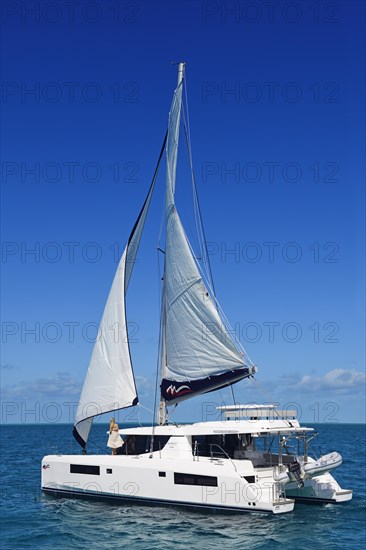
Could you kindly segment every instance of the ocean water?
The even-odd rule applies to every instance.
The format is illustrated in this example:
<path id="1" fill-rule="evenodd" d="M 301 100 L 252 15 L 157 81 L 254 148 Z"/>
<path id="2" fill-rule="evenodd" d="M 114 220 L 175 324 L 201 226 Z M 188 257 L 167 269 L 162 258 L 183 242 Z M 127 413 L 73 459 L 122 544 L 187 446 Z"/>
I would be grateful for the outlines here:
<path id="1" fill-rule="evenodd" d="M 1 427 L 1 549 L 51 549 L 64 550 L 76 547 L 92 549 L 131 548 L 135 550 L 164 549 L 181 549 L 195 546 L 201 549 L 272 549 L 294 547 L 298 550 L 322 549 L 364 549 L 366 544 L 365 425 L 324 424 L 316 426 L 321 434 L 321 452 L 338 450 L 344 458 L 343 464 L 334 474 L 343 489 L 353 489 L 354 495 L 352 502 L 336 505 L 296 505 L 294 512 L 281 515 L 270 515 L 252 512 L 233 515 L 222 513 L 194 511 L 182 508 L 109 503 L 77 499 L 59 499 L 40 493 L 40 465 L 43 455 L 57 452 L 80 453 L 72 438 L 70 425 L 6 425 Z M 90 447 L 89 452 L 106 452 L 106 425 L 96 425 L 93 429 L 94 448 Z"/>

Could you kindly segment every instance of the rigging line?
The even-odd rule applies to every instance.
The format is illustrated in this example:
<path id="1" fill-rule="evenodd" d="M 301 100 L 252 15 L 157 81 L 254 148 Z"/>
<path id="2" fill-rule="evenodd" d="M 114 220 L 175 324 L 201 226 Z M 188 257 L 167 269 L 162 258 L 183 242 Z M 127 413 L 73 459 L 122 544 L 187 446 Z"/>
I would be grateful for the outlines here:
<path id="1" fill-rule="evenodd" d="M 264 388 L 261 383 L 259 383 L 257 379 L 253 376 L 249 377 L 249 378 L 252 382 L 254 384 L 257 386 L 259 391 L 267 398 L 269 398 L 270 403 L 275 404 L 278 402 L 274 399 L 273 399 L 271 394 L 266 390 Z M 277 416 L 279 416 L 279 412 L 274 409 L 274 413 L 275 412 Z"/>
<path id="2" fill-rule="evenodd" d="M 164 264 L 163 270 L 161 269 L 160 258 L 161 248 L 158 246 L 157 251 L 157 263 L 158 271 L 157 275 L 158 293 L 157 292 L 158 300 L 158 312 L 160 309 L 159 328 L 158 353 L 157 358 L 156 377 L 155 382 L 154 403 L 154 407 L 152 413 L 152 427 L 153 431 L 151 440 L 153 446 L 154 432 L 154 424 L 156 421 L 156 408 L 158 388 L 159 374 L 159 365 L 161 365 L 162 341 L 162 330 L 163 308 L 163 301 L 161 288 L 165 283 L 164 279 L 165 273 L 165 255 L 163 260 Z M 164 204 L 162 214 L 161 225 L 159 235 L 158 245 L 159 245 L 160 244 L 162 228 L 163 226 L 165 205 Z"/>
<path id="3" fill-rule="evenodd" d="M 195 178 L 194 172 L 192 164 L 192 160 L 190 157 L 191 171 L 192 183 L 194 199 L 195 213 L 197 229 L 198 238 L 200 243 L 201 252 L 207 272 L 209 282 L 212 289 L 213 295 L 216 296 L 216 292 L 214 284 L 213 276 L 208 252 L 207 243 L 203 222 L 202 218 L 202 214 L 200 206 Z M 188 144 L 186 131 L 185 133 L 188 149 L 191 146 Z M 185 131 L 186 127 L 184 123 Z"/>
<path id="4" fill-rule="evenodd" d="M 160 309 L 159 331 L 158 348 L 157 360 L 156 371 L 155 384 L 154 401 L 154 405 L 152 421 L 152 435 L 150 443 L 150 456 L 152 456 L 154 439 L 155 431 L 156 418 L 157 400 L 158 389 L 159 377 L 159 369 L 161 362 L 161 357 L 162 349 L 161 351 L 162 341 L 162 329 L 163 307 L 163 300 L 161 300 Z M 159 250 L 157 250 L 158 260 L 159 265 Z M 158 277 L 161 281 L 161 279 L 158 272 Z"/>
<path id="5" fill-rule="evenodd" d="M 190 163 L 192 182 L 196 224 L 198 237 L 198 238 L 203 240 L 200 243 L 201 253 L 204 260 L 206 262 L 205 253 L 205 237 L 203 229 L 204 229 L 199 207 L 197 190 L 195 184 L 195 179 L 193 165 L 193 159 L 191 143 L 190 120 L 189 113 L 188 96 L 187 85 L 187 81 L 185 78 L 184 86 L 185 98 L 183 106 L 183 120 L 186 140 Z M 200 228 L 197 222 L 197 217 L 200 222 Z M 212 273 L 211 274 L 211 284 L 213 284 Z M 186 108 L 187 114 L 186 116 L 184 107 Z"/>
<path id="6" fill-rule="evenodd" d="M 254 363 L 251 359 L 249 355 L 242 344 L 236 333 L 233 329 L 219 302 L 217 302 L 218 304 L 218 309 L 219 313 L 224 325 L 230 336 L 232 335 L 234 341 L 237 345 L 241 351 L 245 360 L 251 365 L 254 365 Z"/>
<path id="7" fill-rule="evenodd" d="M 142 408 L 146 410 L 152 414 L 153 416 L 154 412 L 151 409 L 145 406 L 140 403 L 137 405 L 138 409 L 138 422 L 141 428 L 143 425 L 140 418 L 140 409 Z"/>
<path id="8" fill-rule="evenodd" d="M 196 225 L 196 229 L 199 245 L 201 255 L 204 262 L 206 261 L 205 257 L 204 248 L 204 238 L 202 234 L 202 229 L 199 223 L 199 218 L 196 197 L 194 191 L 194 184 L 192 180 L 193 201 L 195 221 Z M 185 133 L 185 138 L 188 152 L 189 160 L 191 175 L 191 180 L 193 179 L 192 174 L 192 169 L 193 163 L 191 153 L 189 130 L 186 123 L 186 117 L 184 107 L 182 111 L 183 117 L 183 122 Z"/>
<path id="9" fill-rule="evenodd" d="M 220 395 L 221 405 L 223 404 L 227 404 L 226 403 L 224 396 L 222 392 L 222 387 L 218 389 L 219 395 Z"/>
<path id="10" fill-rule="evenodd" d="M 91 445 L 92 445 L 96 447 L 100 450 L 105 454 L 109 455 L 109 454 L 105 449 L 101 447 L 94 441 L 90 440 L 89 442 L 88 440 L 88 444 L 90 441 Z"/>
<path id="11" fill-rule="evenodd" d="M 154 411 L 151 409 L 145 406 L 140 403 L 139 402 L 138 407 L 140 407 L 144 409 L 153 414 Z"/>
<path id="12" fill-rule="evenodd" d="M 189 157 L 192 181 L 194 197 L 195 202 L 197 209 L 200 225 L 200 230 L 202 234 L 203 242 L 204 246 L 202 252 L 204 252 L 205 261 L 206 266 L 208 272 L 210 281 L 214 295 L 216 295 L 213 278 L 210 260 L 207 247 L 207 242 L 203 223 L 202 214 L 198 194 L 195 176 L 193 165 L 193 159 L 192 155 L 191 142 L 189 120 L 188 98 L 187 91 L 187 85 L 185 81 L 185 101 L 187 113 L 187 117 L 185 117 L 185 112 L 182 108 L 183 116 L 183 123 L 185 131 L 185 134 Z"/>
<path id="13" fill-rule="evenodd" d="M 189 119 L 190 121 L 189 114 L 188 97 L 187 82 L 187 78 L 185 74 L 184 84 L 185 102 L 186 107 L 187 111 L 187 123 L 189 139 L 189 143 L 191 143 L 190 136 L 191 135 L 190 130 L 190 124 Z"/>
<path id="14" fill-rule="evenodd" d="M 138 422 L 140 426 L 141 428 L 142 426 L 142 424 L 140 418 L 140 409 L 139 404 L 137 405 L 138 409 Z"/>
<path id="15" fill-rule="evenodd" d="M 161 242 L 163 230 L 163 227 L 165 219 L 165 208 L 166 210 L 165 204 L 165 200 L 163 203 L 161 215 L 161 219 L 159 232 L 158 239 L 158 247 L 159 247 Z"/>
<path id="16" fill-rule="evenodd" d="M 236 402 L 233 388 L 233 384 L 230 385 L 233 401 L 233 404 L 236 405 Z"/>
<path id="17" fill-rule="evenodd" d="M 173 408 L 169 414 L 168 416 L 167 414 L 167 424 L 172 421 L 170 420 L 174 413 L 179 403 L 175 403 L 174 407 Z"/>

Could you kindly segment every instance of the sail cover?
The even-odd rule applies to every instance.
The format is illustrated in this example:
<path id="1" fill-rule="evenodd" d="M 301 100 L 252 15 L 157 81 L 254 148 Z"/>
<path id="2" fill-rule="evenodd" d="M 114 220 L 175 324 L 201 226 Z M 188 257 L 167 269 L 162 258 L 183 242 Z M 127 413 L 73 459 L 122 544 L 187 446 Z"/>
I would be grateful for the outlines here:
<path id="1" fill-rule="evenodd" d="M 166 218 L 166 239 L 162 326 L 163 330 L 162 369 L 161 395 L 163 400 L 172 404 L 194 396 L 199 393 L 205 393 L 236 382 L 252 374 L 252 368 L 246 365 L 242 356 L 221 319 L 217 309 L 203 281 L 176 208 L 174 199 L 179 130 L 182 101 L 182 81 L 180 81 L 175 92 L 169 118 L 167 145 Z"/>
<path id="2" fill-rule="evenodd" d="M 88 438 L 93 418 L 98 415 L 138 404 L 138 400 L 131 360 L 128 340 L 127 323 L 125 307 L 125 298 L 130 278 L 135 261 L 142 233 L 154 188 L 160 163 L 165 147 L 167 136 L 165 136 L 159 159 L 147 197 L 131 234 L 118 266 L 106 304 L 79 402 L 77 410 L 73 434 L 80 445 L 85 448 Z"/>

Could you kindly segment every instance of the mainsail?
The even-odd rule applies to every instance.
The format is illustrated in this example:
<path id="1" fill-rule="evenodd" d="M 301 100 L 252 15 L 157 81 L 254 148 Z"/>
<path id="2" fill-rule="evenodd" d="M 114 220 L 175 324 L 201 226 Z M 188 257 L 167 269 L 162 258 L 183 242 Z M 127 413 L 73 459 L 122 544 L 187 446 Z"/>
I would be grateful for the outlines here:
<path id="1" fill-rule="evenodd" d="M 73 433 L 79 444 L 85 448 L 94 417 L 104 413 L 129 407 L 138 404 L 138 399 L 132 366 L 129 346 L 125 303 L 125 299 L 131 274 L 133 269 L 139 245 L 156 180 L 159 166 L 165 147 L 167 136 L 165 136 L 159 159 L 148 194 L 131 234 L 118 266 L 106 304 L 84 384 L 78 405 Z"/>
<path id="2" fill-rule="evenodd" d="M 166 152 L 167 158 L 166 204 L 166 238 L 163 301 L 163 314 L 162 327 L 163 333 L 161 398 L 167 403 L 174 404 L 200 393 L 204 393 L 236 382 L 252 374 L 252 368 L 247 366 L 241 353 L 234 342 L 220 316 L 217 308 L 204 283 L 177 211 L 174 199 L 179 129 L 182 104 L 183 67 L 180 66 L 180 75 L 170 111 Z"/>

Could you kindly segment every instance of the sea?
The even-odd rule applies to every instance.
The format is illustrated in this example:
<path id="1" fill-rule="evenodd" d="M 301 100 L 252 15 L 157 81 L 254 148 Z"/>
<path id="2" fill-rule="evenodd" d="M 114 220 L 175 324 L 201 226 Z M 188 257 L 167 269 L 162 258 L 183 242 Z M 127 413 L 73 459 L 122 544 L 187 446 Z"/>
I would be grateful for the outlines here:
<path id="1" fill-rule="evenodd" d="M 286 548 L 326 550 L 364 549 L 366 545 L 365 424 L 333 424 L 311 425 L 319 431 L 322 454 L 337 449 L 343 456 L 343 464 L 335 471 L 335 477 L 343 489 L 353 489 L 353 501 L 342 504 L 310 505 L 296 504 L 294 511 L 288 514 L 272 515 L 255 512 L 236 514 L 198 511 L 172 506 L 151 506 L 103 502 L 92 500 L 57 498 L 42 493 L 40 486 L 41 459 L 46 454 L 81 452 L 72 437 L 72 426 L 43 424 L 35 425 L 1 425 L 1 550 L 46 549 L 68 550 L 72 548 L 82 548 L 104 550 L 130 548 L 135 550 L 200 548 L 212 550 L 225 548 L 253 550 Z M 107 425 L 94 425 L 90 452 L 106 452 Z"/>

